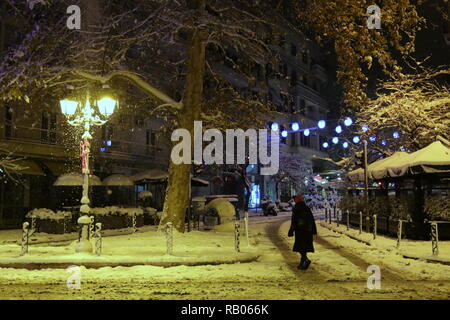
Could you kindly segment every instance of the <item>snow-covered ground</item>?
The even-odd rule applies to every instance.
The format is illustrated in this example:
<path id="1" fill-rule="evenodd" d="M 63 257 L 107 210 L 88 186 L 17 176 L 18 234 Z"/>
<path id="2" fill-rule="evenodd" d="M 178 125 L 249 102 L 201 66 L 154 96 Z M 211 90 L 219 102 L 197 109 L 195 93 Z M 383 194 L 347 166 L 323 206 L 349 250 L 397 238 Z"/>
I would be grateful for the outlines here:
<path id="1" fill-rule="evenodd" d="M 0 296 L 6 299 L 14 298 L 43 299 L 450 299 L 450 266 L 429 263 L 405 258 L 393 248 L 380 249 L 358 242 L 340 234 L 319 226 L 315 244 L 316 252 L 309 255 L 313 262 L 307 271 L 297 271 L 298 254 L 291 251 L 293 239 L 286 236 L 289 226 L 289 214 L 281 214 L 277 217 L 267 217 L 255 216 L 251 218 L 250 230 L 252 247 L 248 248 L 244 238 L 240 241 L 244 250 L 254 250 L 261 256 L 258 260 L 250 263 L 192 266 L 179 266 L 167 268 L 153 266 L 111 267 L 92 269 L 81 267 L 81 290 L 67 289 L 66 281 L 69 275 L 65 269 L 48 269 L 31 271 L 22 269 L 0 269 Z M 178 235 L 174 242 L 174 253 L 191 255 L 198 251 L 207 254 L 227 254 L 233 252 L 234 241 L 233 234 L 228 232 L 195 232 L 183 235 Z M 105 244 L 105 252 L 118 253 L 136 251 L 161 255 L 163 247 L 159 234 L 140 233 L 135 235 L 111 237 Z M 367 271 L 369 265 L 378 265 L 381 271 L 381 290 L 371 290 L 367 289 L 367 280 L 370 275 Z M 131 249 L 127 247 L 135 241 L 144 243 Z M 413 247 L 405 243 L 404 250 Z M 152 244 L 161 248 L 148 248 Z"/>

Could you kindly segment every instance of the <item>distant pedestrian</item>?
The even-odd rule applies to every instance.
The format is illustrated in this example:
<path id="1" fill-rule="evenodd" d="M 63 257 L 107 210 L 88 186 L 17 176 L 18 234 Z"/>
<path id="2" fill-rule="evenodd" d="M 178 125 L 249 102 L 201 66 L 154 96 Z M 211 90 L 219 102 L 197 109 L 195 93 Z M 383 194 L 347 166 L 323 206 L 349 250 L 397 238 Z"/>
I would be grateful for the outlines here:
<path id="1" fill-rule="evenodd" d="M 298 195 L 294 198 L 295 204 L 292 213 L 291 225 L 289 231 L 288 236 L 291 237 L 295 235 L 295 241 L 293 251 L 301 253 L 300 263 L 297 268 L 305 271 L 309 266 L 311 262 L 307 256 L 307 252 L 314 252 L 313 239 L 313 235 L 317 235 L 317 231 L 313 214 L 309 208 L 305 203 L 302 195 Z"/>

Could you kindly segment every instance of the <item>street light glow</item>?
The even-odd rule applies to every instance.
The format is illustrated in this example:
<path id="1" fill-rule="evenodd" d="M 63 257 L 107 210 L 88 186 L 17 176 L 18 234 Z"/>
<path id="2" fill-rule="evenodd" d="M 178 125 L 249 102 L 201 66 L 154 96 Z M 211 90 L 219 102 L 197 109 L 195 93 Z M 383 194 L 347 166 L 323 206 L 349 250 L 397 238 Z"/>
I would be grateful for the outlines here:
<path id="1" fill-rule="evenodd" d="M 292 123 L 291 127 L 293 131 L 298 131 L 300 128 L 300 126 L 298 122 L 293 122 L 295 123 Z"/>
<path id="2" fill-rule="evenodd" d="M 282 137 L 285 138 L 288 136 L 288 132 L 285 130 L 284 129 L 281 133 Z"/>
<path id="3" fill-rule="evenodd" d="M 356 145 L 357 144 L 360 142 L 360 138 L 358 136 L 354 136 L 356 137 L 353 137 L 353 141 Z"/>
<path id="4" fill-rule="evenodd" d="M 325 147 L 325 149 L 329 147 L 329 146 L 328 142 L 324 142 L 322 145 L 324 149 Z"/>
<path id="5" fill-rule="evenodd" d="M 61 112 L 66 116 L 72 116 L 75 114 L 78 104 L 78 102 L 69 100 L 61 100 L 60 103 L 61 108 Z"/>
<path id="6" fill-rule="evenodd" d="M 271 124 L 271 130 L 273 131 L 277 131 L 279 130 L 279 126 L 278 123 L 275 122 Z"/>
<path id="7" fill-rule="evenodd" d="M 304 132 L 304 136 L 309 136 L 310 134 L 310 130 L 308 129 L 307 128 Z"/>
<path id="8" fill-rule="evenodd" d="M 400 136 L 399 132 L 394 132 L 393 135 L 394 140 L 395 139 L 399 139 L 400 137 Z"/>
<path id="9" fill-rule="evenodd" d="M 367 125 L 363 125 L 361 129 L 362 129 L 363 132 L 367 132 L 369 128 L 368 127 Z"/>
<path id="10" fill-rule="evenodd" d="M 352 125 L 353 124 L 353 120 L 349 117 L 347 117 L 344 121 L 344 125 L 347 126 L 347 127 Z"/>
<path id="11" fill-rule="evenodd" d="M 338 125 L 335 129 L 336 133 L 340 134 L 341 132 L 342 134 L 342 126 Z"/>
<path id="12" fill-rule="evenodd" d="M 348 142 L 344 142 L 342 146 L 344 147 L 342 148 L 348 148 L 349 145 Z"/>
<path id="13" fill-rule="evenodd" d="M 326 126 L 326 122 L 324 120 L 320 120 L 318 123 L 318 127 L 321 129 L 324 129 Z"/>
<path id="14" fill-rule="evenodd" d="M 339 138 L 337 137 L 333 137 L 332 141 L 334 144 L 338 144 L 339 140 Z"/>
<path id="15" fill-rule="evenodd" d="M 100 113 L 104 116 L 108 117 L 113 114 L 117 103 L 117 101 L 109 97 L 104 97 L 97 102 Z"/>

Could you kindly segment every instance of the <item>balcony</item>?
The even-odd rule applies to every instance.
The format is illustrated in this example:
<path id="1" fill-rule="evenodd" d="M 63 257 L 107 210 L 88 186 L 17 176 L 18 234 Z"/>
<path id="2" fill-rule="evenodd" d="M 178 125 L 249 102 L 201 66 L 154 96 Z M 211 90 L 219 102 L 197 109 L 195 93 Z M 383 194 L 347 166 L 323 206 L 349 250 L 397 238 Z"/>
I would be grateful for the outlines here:
<path id="1" fill-rule="evenodd" d="M 319 95 L 319 93 L 308 86 L 298 81 L 295 87 L 295 94 L 299 96 L 304 99 L 308 100 L 314 104 L 315 104 L 323 108 L 328 108 L 328 102 L 323 98 Z"/>
<path id="2" fill-rule="evenodd" d="M 328 77 L 326 72 L 324 68 L 318 64 L 313 64 L 311 67 L 311 74 L 323 82 L 327 82 L 328 81 Z"/>

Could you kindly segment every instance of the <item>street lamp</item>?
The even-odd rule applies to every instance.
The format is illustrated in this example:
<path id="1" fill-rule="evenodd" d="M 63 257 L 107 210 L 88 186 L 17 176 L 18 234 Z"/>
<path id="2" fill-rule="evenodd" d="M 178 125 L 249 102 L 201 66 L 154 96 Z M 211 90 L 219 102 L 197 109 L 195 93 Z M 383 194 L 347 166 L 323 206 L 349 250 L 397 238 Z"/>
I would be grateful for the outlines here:
<path id="1" fill-rule="evenodd" d="M 82 127 L 84 130 L 80 144 L 80 154 L 82 161 L 83 189 L 81 202 L 79 223 L 83 225 L 83 228 L 87 228 L 86 221 L 89 219 L 88 214 L 90 213 L 89 184 L 89 179 L 90 171 L 89 167 L 90 141 L 92 137 L 90 130 L 92 126 L 100 126 L 105 124 L 113 113 L 117 105 L 117 101 L 107 96 L 103 97 L 99 100 L 92 100 L 88 91 L 85 101 L 80 102 L 69 100 L 60 100 L 61 112 L 65 115 L 69 124 L 75 127 Z M 79 245 L 76 250 L 78 252 L 92 252 L 92 247 L 88 239 L 88 233 L 83 232 Z"/>

